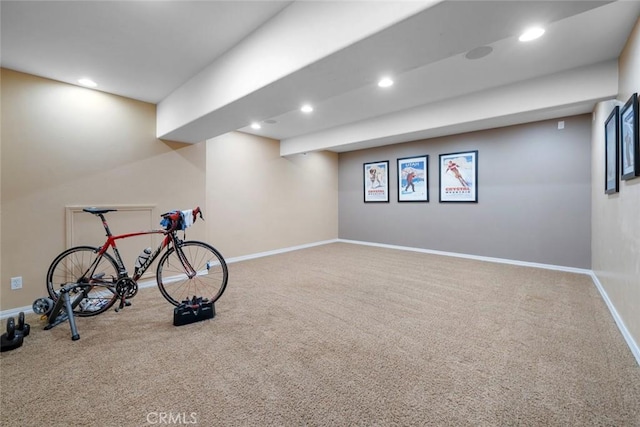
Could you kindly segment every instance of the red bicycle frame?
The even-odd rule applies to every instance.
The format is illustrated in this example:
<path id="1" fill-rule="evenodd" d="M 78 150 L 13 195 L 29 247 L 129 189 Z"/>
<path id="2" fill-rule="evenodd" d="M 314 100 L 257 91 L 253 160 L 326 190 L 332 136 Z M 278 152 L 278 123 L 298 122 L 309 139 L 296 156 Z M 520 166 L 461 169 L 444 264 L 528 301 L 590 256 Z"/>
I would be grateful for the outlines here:
<path id="1" fill-rule="evenodd" d="M 137 282 L 164 249 L 173 241 L 174 247 L 181 262 L 189 278 L 194 277 L 197 273 L 188 262 L 182 252 L 178 248 L 178 242 L 175 233 L 175 228 L 173 227 L 168 230 L 151 230 L 117 235 L 113 235 L 103 214 L 96 214 L 101 218 L 103 226 L 106 232 L 107 240 L 99 249 L 98 254 L 102 255 L 112 247 L 118 266 L 118 278 L 128 277 L 128 273 L 125 266 L 116 244 L 116 240 L 151 234 L 164 234 L 162 241 L 153 253 L 148 258 L 140 268 L 136 269 L 132 278 L 134 282 Z M 173 221 L 177 218 L 170 217 Z"/>

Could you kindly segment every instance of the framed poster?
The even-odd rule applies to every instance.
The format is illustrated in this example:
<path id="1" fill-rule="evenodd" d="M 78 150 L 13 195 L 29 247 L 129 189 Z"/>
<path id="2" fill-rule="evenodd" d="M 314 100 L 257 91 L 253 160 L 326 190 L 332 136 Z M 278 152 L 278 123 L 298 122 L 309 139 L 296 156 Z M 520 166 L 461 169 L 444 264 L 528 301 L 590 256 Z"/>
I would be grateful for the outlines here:
<path id="1" fill-rule="evenodd" d="M 611 194 L 619 191 L 618 161 L 619 153 L 619 146 L 618 142 L 619 138 L 619 107 L 615 106 L 613 110 L 605 122 L 605 194 Z"/>
<path id="2" fill-rule="evenodd" d="M 429 155 L 421 155 L 423 156 L 400 158 L 397 159 L 398 184 L 398 202 L 429 202 L 428 187 L 428 165 Z"/>
<path id="3" fill-rule="evenodd" d="M 478 203 L 478 151 L 473 151 L 444 154 L 439 155 L 439 196 L 440 202 L 465 202 Z"/>
<path id="4" fill-rule="evenodd" d="M 389 168 L 389 161 L 378 161 L 380 162 L 365 163 L 363 168 L 364 190 L 364 202 L 389 202 L 388 172 Z"/>
<path id="5" fill-rule="evenodd" d="M 620 146 L 621 168 L 621 179 L 628 180 L 640 176 L 640 158 L 639 125 L 638 96 L 635 92 L 620 110 Z"/>

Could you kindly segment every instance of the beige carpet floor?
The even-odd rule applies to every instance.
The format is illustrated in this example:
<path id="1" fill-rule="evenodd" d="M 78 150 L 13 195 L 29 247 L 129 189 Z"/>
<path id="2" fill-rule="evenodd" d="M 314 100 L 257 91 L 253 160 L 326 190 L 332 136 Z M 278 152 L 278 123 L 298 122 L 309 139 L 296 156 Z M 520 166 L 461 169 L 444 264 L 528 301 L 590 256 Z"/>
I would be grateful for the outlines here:
<path id="1" fill-rule="evenodd" d="M 42 322 L 34 315 L 28 317 L 33 331 L 20 349 L 0 354 L 2 426 L 139 426 L 177 424 L 207 426 L 512 426 L 640 426 L 640 370 L 589 276 L 342 243 L 336 243 L 230 265 L 230 286 L 216 305 L 215 319 L 180 327 L 172 326 L 172 308 L 155 288 L 142 289 L 131 306 L 118 314 L 111 310 L 97 317 L 77 319 L 81 340 L 72 343 L 68 323 L 44 332 Z"/>

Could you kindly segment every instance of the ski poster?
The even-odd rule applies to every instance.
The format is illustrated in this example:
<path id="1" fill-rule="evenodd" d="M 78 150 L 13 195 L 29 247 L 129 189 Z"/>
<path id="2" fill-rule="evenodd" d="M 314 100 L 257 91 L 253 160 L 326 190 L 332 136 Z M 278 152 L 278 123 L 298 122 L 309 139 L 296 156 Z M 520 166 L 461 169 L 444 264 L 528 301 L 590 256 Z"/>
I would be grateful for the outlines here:
<path id="1" fill-rule="evenodd" d="M 389 161 L 378 161 L 380 162 L 364 163 L 364 171 L 363 175 L 364 181 L 364 202 L 389 202 L 389 192 L 388 181 Z"/>
<path id="2" fill-rule="evenodd" d="M 428 191 L 428 155 L 421 156 L 404 158 L 397 159 L 398 183 L 398 202 L 429 202 Z"/>
<path id="3" fill-rule="evenodd" d="M 471 151 L 458 153 L 442 154 L 439 157 L 440 181 L 440 202 L 478 202 L 478 191 L 477 187 L 478 173 L 477 165 L 478 159 L 478 151 Z"/>

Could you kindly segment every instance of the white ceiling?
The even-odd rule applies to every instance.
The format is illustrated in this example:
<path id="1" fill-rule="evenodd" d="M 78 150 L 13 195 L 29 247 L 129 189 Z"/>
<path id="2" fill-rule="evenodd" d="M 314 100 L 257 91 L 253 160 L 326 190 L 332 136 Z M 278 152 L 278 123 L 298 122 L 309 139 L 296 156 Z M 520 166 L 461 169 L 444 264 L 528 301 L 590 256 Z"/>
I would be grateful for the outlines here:
<path id="1" fill-rule="evenodd" d="M 344 151 L 375 145 L 376 134 L 365 139 L 351 136 L 361 127 L 412 114 L 429 106 L 436 112 L 439 104 L 476 95 L 490 101 L 494 92 L 550 76 L 582 72 L 592 66 L 617 59 L 640 13 L 640 1 L 628 0 L 614 2 L 580 1 L 430 1 L 424 1 L 409 17 L 381 26 L 374 32 L 282 76 L 207 112 L 189 117 L 167 134 L 173 139 L 198 142 L 235 129 L 282 140 L 290 145 L 326 135 L 344 143 L 315 144 L 312 148 Z M 230 56 L 239 45 L 281 17 L 302 1 L 262 1 L 1 1 L 1 63 L 3 67 L 73 84 L 81 77 L 90 77 L 99 83 L 99 90 L 157 104 L 166 103 L 191 80 L 191 85 L 223 58 Z M 591 111 L 599 95 L 595 94 L 578 102 L 559 99 L 555 108 L 545 108 L 545 117 Z M 521 29 L 538 22 L 548 30 L 541 39 L 526 44 L 516 41 Z M 283 32 L 272 50 L 284 51 L 303 35 Z M 471 61 L 464 56 L 480 45 L 493 48 L 488 56 Z M 389 89 L 379 89 L 375 82 L 383 71 L 393 76 L 396 83 Z M 265 50 L 264 57 L 246 63 L 259 76 L 271 53 Z M 380 131 L 380 143 L 401 142 L 418 134 L 394 137 Z M 360 1 L 356 6 L 365 11 L 383 7 L 384 1 Z M 447 127 L 446 133 L 474 130 L 474 126 L 462 122 Z M 304 101 L 313 103 L 315 110 L 311 115 L 300 114 L 299 106 Z M 519 114 L 516 123 L 540 118 L 540 112 L 532 109 L 531 115 Z M 298 21 L 311 24 L 319 18 L 310 9 L 307 17 Z M 338 31 L 330 22 L 321 26 L 329 35 Z M 248 127 L 251 121 L 262 122 L 260 131 Z M 358 20 L 367 21 L 368 13 L 359 13 Z M 227 87 L 235 82 L 216 82 Z M 325 11 L 333 2 L 324 2 Z"/>
<path id="2" fill-rule="evenodd" d="M 1 6 L 1 63 L 3 67 L 73 84 L 82 76 L 89 76 L 100 85 L 99 90 L 152 103 L 157 103 L 288 5 L 291 1 L 2 1 Z"/>

